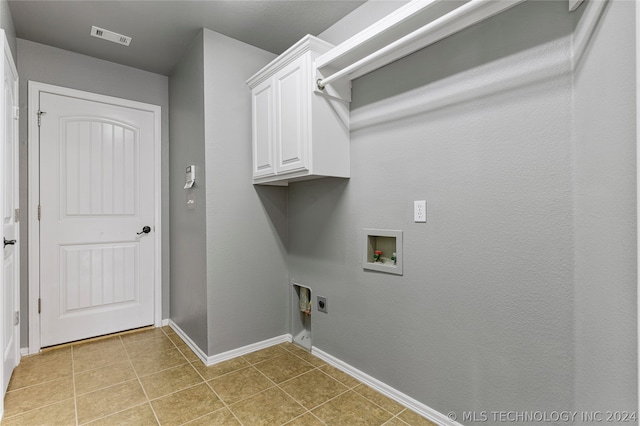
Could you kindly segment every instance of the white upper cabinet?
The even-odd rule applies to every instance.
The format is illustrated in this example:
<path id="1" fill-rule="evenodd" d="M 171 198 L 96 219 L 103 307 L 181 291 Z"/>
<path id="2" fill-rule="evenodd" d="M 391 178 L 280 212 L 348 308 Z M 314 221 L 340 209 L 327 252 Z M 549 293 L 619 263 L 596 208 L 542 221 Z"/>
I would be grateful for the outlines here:
<path id="1" fill-rule="evenodd" d="M 252 118 L 253 184 L 287 185 L 289 181 L 326 177 L 349 178 L 349 109 L 347 103 L 314 92 L 315 82 L 314 61 L 321 54 L 330 50 L 333 46 L 312 36 L 306 36 L 247 81 L 252 93 Z"/>

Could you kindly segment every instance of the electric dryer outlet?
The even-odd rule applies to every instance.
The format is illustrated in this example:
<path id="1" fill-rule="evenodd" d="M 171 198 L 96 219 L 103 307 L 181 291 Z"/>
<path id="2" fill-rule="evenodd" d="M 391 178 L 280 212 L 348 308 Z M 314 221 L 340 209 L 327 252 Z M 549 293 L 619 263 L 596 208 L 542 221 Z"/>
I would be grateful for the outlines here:
<path id="1" fill-rule="evenodd" d="M 319 312 L 328 313 L 327 308 L 327 298 L 322 296 L 317 296 L 317 309 Z"/>

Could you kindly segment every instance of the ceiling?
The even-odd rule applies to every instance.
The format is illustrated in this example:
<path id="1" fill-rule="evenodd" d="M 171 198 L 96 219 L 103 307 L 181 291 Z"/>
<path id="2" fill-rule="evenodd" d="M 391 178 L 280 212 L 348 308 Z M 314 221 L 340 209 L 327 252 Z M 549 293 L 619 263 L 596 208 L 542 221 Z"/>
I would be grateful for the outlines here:
<path id="1" fill-rule="evenodd" d="M 145 70 L 165 75 L 169 74 L 202 27 L 206 28 L 277 54 L 281 53 L 307 34 L 317 35 L 356 8 L 363 4 L 364 0 L 201 0 L 10 0 L 9 5 L 16 31 L 17 37 Z M 126 47 L 93 37 L 89 33 L 92 25 L 132 37 L 131 45 Z"/>

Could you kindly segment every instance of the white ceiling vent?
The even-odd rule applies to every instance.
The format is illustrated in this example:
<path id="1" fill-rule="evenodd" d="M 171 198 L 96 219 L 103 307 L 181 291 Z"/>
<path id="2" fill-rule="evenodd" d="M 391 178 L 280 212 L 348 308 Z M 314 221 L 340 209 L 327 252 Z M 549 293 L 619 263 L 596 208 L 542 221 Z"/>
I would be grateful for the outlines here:
<path id="1" fill-rule="evenodd" d="M 109 41 L 127 46 L 129 46 L 132 39 L 133 38 L 120 34 L 107 30 L 94 26 L 92 26 L 90 34 L 95 37 L 103 39 Z"/>

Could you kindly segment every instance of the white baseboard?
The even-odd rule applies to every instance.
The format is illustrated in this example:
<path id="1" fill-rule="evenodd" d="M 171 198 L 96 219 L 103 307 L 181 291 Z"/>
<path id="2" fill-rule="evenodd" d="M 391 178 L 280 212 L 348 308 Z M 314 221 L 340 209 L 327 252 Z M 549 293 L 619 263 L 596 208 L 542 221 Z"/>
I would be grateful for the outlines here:
<path id="1" fill-rule="evenodd" d="M 211 366 L 221 362 L 278 344 L 292 341 L 292 336 L 289 334 L 282 335 L 248 345 L 218 354 L 210 356 L 207 356 L 180 328 L 180 327 L 171 320 L 168 320 L 168 324 L 195 353 L 206 366 Z"/>
<path id="2" fill-rule="evenodd" d="M 292 334 L 286 334 L 258 342 L 208 357 L 205 363 L 208 367 L 209 366 L 246 354 L 286 342 L 292 343 Z"/>
<path id="3" fill-rule="evenodd" d="M 367 374 L 325 352 L 314 346 L 312 348 L 312 354 L 338 369 L 362 382 L 386 396 L 435 423 L 444 426 L 462 426 L 464 425 L 450 419 L 445 415 L 437 411 Z"/>
<path id="4" fill-rule="evenodd" d="M 437 424 L 443 426 L 464 426 L 459 423 L 450 419 L 445 415 L 435 410 L 373 377 L 363 372 L 333 356 L 313 346 L 311 353 L 331 365 L 362 382 L 386 396 Z M 287 334 L 275 337 L 238 348 L 208 357 L 170 318 L 167 323 L 195 353 L 207 367 L 224 361 L 285 342 L 292 342 L 292 334 Z"/>
<path id="5" fill-rule="evenodd" d="M 162 320 L 161 321 L 161 325 L 162 327 L 167 326 L 169 325 L 169 321 L 171 320 L 167 319 L 164 319 Z"/>
<path id="6" fill-rule="evenodd" d="M 29 354 L 29 348 L 27 347 L 20 349 L 20 353 L 21 357 L 28 356 Z"/>
<path id="7" fill-rule="evenodd" d="M 182 331 L 181 328 L 170 319 L 169 318 L 168 324 L 179 336 L 200 359 L 204 363 L 206 364 L 207 355 L 189 338 L 187 334 Z"/>

